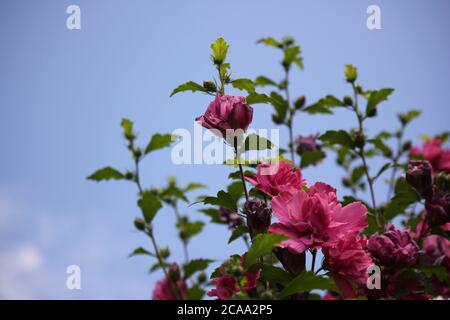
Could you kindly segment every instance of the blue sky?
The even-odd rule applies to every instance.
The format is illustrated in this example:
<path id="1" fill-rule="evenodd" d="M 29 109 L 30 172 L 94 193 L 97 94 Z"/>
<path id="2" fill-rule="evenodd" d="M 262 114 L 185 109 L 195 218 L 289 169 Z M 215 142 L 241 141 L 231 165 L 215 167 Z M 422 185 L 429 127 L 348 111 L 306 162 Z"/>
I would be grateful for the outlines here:
<path id="1" fill-rule="evenodd" d="M 143 145 L 154 132 L 170 132 L 178 127 L 193 130 L 195 117 L 202 113 L 211 97 L 188 93 L 169 98 L 172 89 L 186 80 L 203 81 L 215 75 L 209 59 L 209 45 L 216 37 L 223 36 L 230 45 L 229 56 L 233 76 L 253 78 L 261 74 L 280 80 L 279 55 L 275 50 L 254 44 L 260 37 L 293 35 L 304 51 L 305 71 L 293 74 L 292 95 L 306 95 L 309 103 L 329 93 L 341 96 L 350 93 L 343 77 L 343 65 L 351 63 L 359 67 L 360 81 L 368 88 L 395 87 L 395 94 L 381 108 L 379 118 L 369 121 L 369 132 L 397 127 L 395 113 L 412 108 L 422 108 L 425 114 L 407 131 L 407 136 L 418 142 L 421 133 L 436 134 L 448 129 L 449 111 L 447 95 L 450 81 L 449 42 L 448 37 L 450 4 L 446 1 L 367 1 L 363 0 L 327 1 L 228 1 L 220 6 L 214 1 L 119 1 L 115 0 L 41 1 L 7 1 L 0 3 L 0 144 L 2 152 L 0 165 L 0 298 L 149 298 L 154 284 L 161 274 L 146 274 L 151 261 L 143 257 L 127 259 L 128 253 L 137 246 L 147 245 L 146 238 L 134 231 L 132 219 L 140 214 L 135 206 L 136 191 L 133 185 L 125 183 L 94 184 L 84 178 L 94 170 L 105 165 L 126 169 L 130 163 L 119 125 L 121 118 L 128 117 L 134 121 Z M 224 185 L 230 168 L 219 166 L 177 166 L 170 163 L 170 149 L 151 155 L 143 164 L 143 180 L 146 186 L 161 186 L 171 174 L 182 184 L 195 181 L 207 184 L 211 195 Z M 239 243 L 226 246 L 227 232 L 222 227 L 208 226 L 207 231 L 192 241 L 191 256 L 220 259 L 244 248 Z M 295 120 L 296 133 L 307 134 L 322 132 L 328 129 L 351 128 L 355 123 L 351 114 L 341 110 L 335 117 L 302 115 Z M 156 220 L 158 242 L 172 247 L 173 259 L 182 260 L 181 248 L 175 240 L 174 218 L 169 209 L 163 209 Z M 306 169 L 303 174 L 310 181 L 322 180 L 336 186 L 340 185 L 341 172 L 335 170 L 331 156 L 320 167 Z M 66 290 L 66 266 L 78 264 L 82 271 L 82 290 Z M 252 128 L 272 128 L 270 106 L 256 105 Z M 366 29 L 366 9 L 371 3 L 381 6 L 382 30 Z M 82 30 L 66 29 L 66 7 L 72 4 L 80 5 Z M 192 208 L 181 208 L 193 217 L 204 218 Z M 378 189 L 379 197 L 384 197 L 386 189 L 381 181 Z M 281 131 L 281 140 L 286 142 L 287 132 Z M 382 163 L 375 162 L 374 171 Z"/>

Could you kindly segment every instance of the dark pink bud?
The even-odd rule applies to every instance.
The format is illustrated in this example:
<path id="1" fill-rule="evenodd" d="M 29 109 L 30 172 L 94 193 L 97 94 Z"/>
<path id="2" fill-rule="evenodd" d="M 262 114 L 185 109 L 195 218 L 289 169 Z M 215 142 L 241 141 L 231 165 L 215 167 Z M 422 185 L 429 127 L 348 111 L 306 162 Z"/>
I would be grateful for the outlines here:
<path id="1" fill-rule="evenodd" d="M 295 276 L 299 274 L 305 270 L 306 252 L 299 253 L 295 253 L 291 252 L 288 248 L 284 248 L 276 247 L 274 252 L 286 270 Z"/>
<path id="2" fill-rule="evenodd" d="M 368 246 L 369 251 L 383 266 L 401 268 L 412 266 L 417 262 L 419 253 L 419 247 L 413 239 L 411 233 L 407 230 L 397 230 L 393 225 L 388 225 L 385 232 L 382 234 L 375 234 L 369 239 Z"/>
<path id="3" fill-rule="evenodd" d="M 247 224 L 249 228 L 252 238 L 258 234 L 266 232 L 270 224 L 271 220 L 271 209 L 263 202 L 259 200 L 254 199 L 246 202 L 244 206 L 245 207 L 245 211 L 247 215 Z"/>
<path id="4" fill-rule="evenodd" d="M 425 199 L 429 199 L 433 196 L 432 175 L 433 170 L 429 162 L 424 160 L 410 160 L 408 164 L 408 168 L 406 174 L 406 179 L 409 184 Z"/>
<path id="5" fill-rule="evenodd" d="M 321 150 L 321 146 L 317 141 L 318 135 L 312 135 L 306 136 L 298 135 L 295 140 L 295 142 L 296 150 L 297 154 L 301 155 L 305 152 L 319 151 Z"/>
<path id="6" fill-rule="evenodd" d="M 432 199 L 427 200 L 425 205 L 428 213 L 427 218 L 428 223 L 432 226 L 441 225 L 447 224 L 446 223 L 450 222 L 450 193 L 445 193 L 437 192 Z"/>

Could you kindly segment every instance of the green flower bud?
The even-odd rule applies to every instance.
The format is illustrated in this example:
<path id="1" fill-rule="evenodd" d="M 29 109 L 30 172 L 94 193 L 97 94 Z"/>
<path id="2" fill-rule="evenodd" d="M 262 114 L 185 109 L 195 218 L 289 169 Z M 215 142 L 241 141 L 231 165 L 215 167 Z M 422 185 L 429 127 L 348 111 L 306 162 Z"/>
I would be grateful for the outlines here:
<path id="1" fill-rule="evenodd" d="M 262 300 L 272 300 L 274 299 L 274 295 L 272 291 L 270 290 L 266 290 L 262 292 L 260 297 L 261 297 Z"/>
<path id="2" fill-rule="evenodd" d="M 305 104 L 306 100 L 305 96 L 301 96 L 294 102 L 294 106 L 296 110 L 298 110 L 302 109 Z"/>
<path id="3" fill-rule="evenodd" d="M 343 100 L 344 104 L 348 106 L 352 106 L 353 105 L 353 101 L 351 97 L 349 96 L 344 96 Z"/>
<path id="4" fill-rule="evenodd" d="M 125 179 L 130 180 L 134 180 L 135 178 L 135 174 L 132 172 L 129 171 L 125 172 Z"/>
<path id="5" fill-rule="evenodd" d="M 204 81 L 203 84 L 203 86 L 207 91 L 212 92 L 216 92 L 217 90 L 216 84 L 212 81 Z"/>
<path id="6" fill-rule="evenodd" d="M 140 218 L 136 218 L 134 221 L 134 225 L 138 230 L 143 231 L 145 230 L 145 227 L 146 225 L 144 220 Z"/>
<path id="7" fill-rule="evenodd" d="M 160 256 L 164 259 L 168 258 L 170 255 L 170 249 L 167 247 L 163 247 L 165 248 L 160 248 L 159 253 L 160 251 Z"/>
<path id="8" fill-rule="evenodd" d="M 202 272 L 199 273 L 198 277 L 198 281 L 199 283 L 203 283 L 206 282 L 207 278 L 207 277 L 206 273 L 202 271 Z"/>
<path id="9" fill-rule="evenodd" d="M 410 150 L 412 146 L 412 142 L 408 140 L 408 141 L 405 142 L 402 147 L 403 151 L 408 151 Z"/>
<path id="10" fill-rule="evenodd" d="M 240 266 L 232 266 L 230 270 L 230 274 L 236 277 L 239 277 L 243 275 L 244 273 L 244 269 Z"/>
<path id="11" fill-rule="evenodd" d="M 353 139 L 355 143 L 355 146 L 361 149 L 362 148 L 364 147 L 365 143 L 365 138 L 364 134 L 360 131 L 358 131 L 354 133 Z"/>

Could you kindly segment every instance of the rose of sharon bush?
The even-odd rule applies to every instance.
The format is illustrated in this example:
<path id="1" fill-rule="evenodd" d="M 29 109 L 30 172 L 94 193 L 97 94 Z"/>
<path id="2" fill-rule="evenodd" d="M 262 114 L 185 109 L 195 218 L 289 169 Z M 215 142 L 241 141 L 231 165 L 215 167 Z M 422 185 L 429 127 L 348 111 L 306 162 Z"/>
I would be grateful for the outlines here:
<path id="1" fill-rule="evenodd" d="M 279 222 L 270 225 L 269 232 L 283 234 L 291 238 L 284 241 L 279 246 L 288 248 L 292 252 L 300 253 L 308 249 L 317 249 L 323 246 L 330 246 L 344 236 L 349 236 L 356 235 L 368 225 L 366 220 L 367 208 L 359 202 L 355 202 L 342 207 L 336 196 L 336 189 L 324 183 L 318 182 L 311 187 L 308 191 L 298 190 L 294 194 L 284 193 L 272 199 L 272 209 Z"/>
<path id="2" fill-rule="evenodd" d="M 423 144 L 422 148 L 416 147 L 412 147 L 410 151 L 412 157 L 422 157 L 426 160 L 430 162 L 435 172 L 445 171 L 450 172 L 450 149 L 442 149 L 442 140 L 438 139 L 430 139 Z"/>
<path id="3" fill-rule="evenodd" d="M 265 162 L 257 166 L 257 171 L 256 176 L 246 176 L 245 179 L 257 187 L 265 194 L 273 197 L 282 192 L 295 193 L 301 186 L 306 184 L 302 179 L 302 175 L 299 168 L 294 168 L 291 162 L 285 160 L 281 160 L 275 164 L 271 164 L 270 162 Z"/>
<path id="4" fill-rule="evenodd" d="M 368 245 L 368 249 L 372 256 L 376 258 L 383 266 L 389 267 L 402 268 L 412 266 L 418 261 L 419 247 L 413 239 L 412 235 L 409 230 L 401 230 L 397 229 L 392 225 L 388 225 L 385 232 L 382 234 L 374 234 L 369 240 Z"/>
<path id="5" fill-rule="evenodd" d="M 217 93 L 216 98 L 208 105 L 207 109 L 203 115 L 196 118 L 196 121 L 201 125 L 207 129 L 214 129 L 219 131 L 224 139 L 226 136 L 226 130 L 241 130 L 246 131 L 252 121 L 253 115 L 253 109 L 250 105 L 246 103 L 246 98 L 239 96 L 222 95 Z"/>
<path id="6" fill-rule="evenodd" d="M 372 258 L 366 250 L 367 244 L 368 242 L 365 236 L 359 237 L 354 235 L 349 237 L 340 238 L 335 245 L 323 249 L 325 257 L 325 263 L 331 271 L 331 274 L 336 284 L 342 293 L 344 297 L 350 298 L 358 296 L 356 288 L 357 285 L 365 285 L 368 277 L 367 269 L 373 264 Z"/>

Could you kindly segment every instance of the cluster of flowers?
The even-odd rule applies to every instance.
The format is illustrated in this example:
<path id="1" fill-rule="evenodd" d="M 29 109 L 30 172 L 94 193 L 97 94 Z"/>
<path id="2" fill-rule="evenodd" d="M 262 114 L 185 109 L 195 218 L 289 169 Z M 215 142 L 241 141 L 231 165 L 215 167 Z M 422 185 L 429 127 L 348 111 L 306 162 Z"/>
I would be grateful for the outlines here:
<path id="1" fill-rule="evenodd" d="M 264 162 L 257 166 L 256 175 L 246 176 L 245 180 L 257 187 L 270 200 L 265 202 L 255 199 L 247 199 L 244 208 L 251 237 L 266 232 L 281 234 L 289 237 L 274 250 L 286 271 L 296 274 L 304 270 L 305 252 L 321 249 L 324 256 L 323 268 L 329 272 L 344 298 L 353 298 L 358 296 L 387 297 L 392 296 L 401 289 L 408 290 L 408 298 L 429 298 L 425 295 L 414 295 L 414 289 L 421 285 L 418 279 L 400 281 L 402 271 L 419 263 L 420 256 L 425 257 L 425 263 L 432 265 L 444 265 L 450 272 L 450 244 L 446 238 L 431 233 L 431 226 L 442 225 L 445 230 L 449 225 L 450 194 L 448 190 L 448 180 L 441 172 L 450 171 L 450 151 L 441 149 L 441 140 L 429 140 L 422 149 L 411 148 L 411 156 L 425 160 L 410 160 L 406 179 L 426 201 L 427 212 L 423 214 L 424 219 L 415 233 L 407 229 L 400 230 L 388 223 L 383 233 L 375 233 L 369 239 L 361 232 L 368 226 L 367 219 L 368 210 L 360 201 L 342 205 L 336 195 L 336 189 L 326 183 L 318 182 L 310 186 L 302 177 L 302 172 L 289 161 L 283 159 L 277 163 Z M 245 132 L 252 120 L 253 108 L 245 102 L 245 98 L 218 94 L 214 101 L 210 103 L 204 115 L 196 119 L 206 129 L 218 129 L 224 136 L 227 129 L 241 129 Z M 256 291 L 259 272 L 244 271 L 243 264 L 244 256 L 230 260 L 223 264 L 213 279 L 215 288 L 208 292 L 209 296 L 228 300 L 241 292 L 249 294 Z M 383 280 L 385 284 L 382 290 L 367 290 L 368 267 L 374 264 L 383 267 Z M 297 152 L 320 150 L 315 136 L 297 138 Z M 166 280 L 162 280 L 155 289 L 154 298 L 173 298 L 173 294 Z M 233 227 L 244 224 L 238 214 L 222 208 L 220 216 Z M 441 294 L 447 298 L 450 293 L 447 286 L 436 278 L 435 285 L 442 288 Z M 271 224 L 272 213 L 279 220 Z M 185 291 L 185 283 L 179 285 L 180 292 Z M 324 299 L 337 298 L 328 293 Z M 422 237 L 422 249 L 418 246 Z"/>

